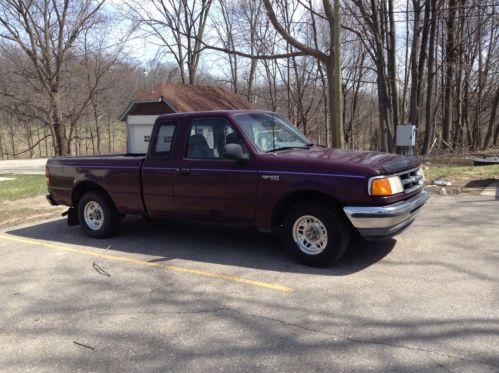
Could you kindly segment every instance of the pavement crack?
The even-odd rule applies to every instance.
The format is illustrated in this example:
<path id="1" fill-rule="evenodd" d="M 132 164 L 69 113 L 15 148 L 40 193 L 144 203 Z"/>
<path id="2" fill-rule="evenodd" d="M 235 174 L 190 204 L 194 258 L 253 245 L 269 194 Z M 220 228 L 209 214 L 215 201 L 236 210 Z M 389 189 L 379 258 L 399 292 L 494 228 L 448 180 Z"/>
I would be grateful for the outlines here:
<path id="1" fill-rule="evenodd" d="M 82 347 L 87 348 L 85 349 L 95 350 L 95 347 L 90 346 L 77 341 L 73 341 L 74 344 Z"/>
<path id="2" fill-rule="evenodd" d="M 153 315 L 176 314 L 194 314 L 211 313 L 215 313 L 228 309 L 225 307 L 214 307 L 216 308 L 211 308 L 195 310 L 175 311 L 146 311 L 140 312 L 140 315 Z M 97 313 L 96 316 L 128 316 L 132 315 L 135 316 L 138 314 L 135 312 L 131 313 Z"/>
<path id="3" fill-rule="evenodd" d="M 227 309 L 224 307 L 217 307 L 219 308 L 205 309 L 190 311 L 180 311 L 170 312 L 166 312 L 164 313 L 171 314 L 190 314 L 209 313 L 217 313 Z"/>
<path id="4" fill-rule="evenodd" d="M 232 309 L 225 308 L 225 310 L 231 311 L 245 316 L 262 319 L 307 331 L 328 335 L 335 338 L 348 341 L 353 343 L 371 345 L 377 345 L 409 350 L 431 354 L 439 356 L 477 364 L 491 366 L 499 368 L 499 365 L 493 363 L 480 361 L 459 356 L 449 354 L 442 352 L 416 347 L 376 340 L 369 340 L 347 337 L 332 333 L 322 329 L 316 329 L 274 318 L 266 316 L 251 314 Z M 441 366 L 447 370 L 447 367 Z"/>
<path id="5" fill-rule="evenodd" d="M 428 354 L 428 357 L 438 366 L 446 371 L 450 373 L 453 373 L 453 371 L 446 367 L 444 364 L 440 363 L 439 362 L 432 358 L 431 354 Z"/>

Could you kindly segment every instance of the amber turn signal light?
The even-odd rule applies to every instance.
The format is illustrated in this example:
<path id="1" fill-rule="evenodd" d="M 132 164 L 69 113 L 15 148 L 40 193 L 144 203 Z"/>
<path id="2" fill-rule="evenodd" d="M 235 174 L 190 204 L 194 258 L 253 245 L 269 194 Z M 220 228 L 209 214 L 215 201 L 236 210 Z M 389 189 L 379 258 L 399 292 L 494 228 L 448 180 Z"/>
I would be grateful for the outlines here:
<path id="1" fill-rule="evenodd" d="M 372 181 L 371 188 L 371 195 L 376 196 L 383 196 L 392 195 L 392 192 L 389 180 L 387 179 L 376 179 Z"/>
<path id="2" fill-rule="evenodd" d="M 375 196 L 388 196 L 396 194 L 403 192 L 403 187 L 400 178 L 397 176 L 390 176 L 392 177 L 380 178 L 375 178 L 371 180 L 370 195 Z"/>

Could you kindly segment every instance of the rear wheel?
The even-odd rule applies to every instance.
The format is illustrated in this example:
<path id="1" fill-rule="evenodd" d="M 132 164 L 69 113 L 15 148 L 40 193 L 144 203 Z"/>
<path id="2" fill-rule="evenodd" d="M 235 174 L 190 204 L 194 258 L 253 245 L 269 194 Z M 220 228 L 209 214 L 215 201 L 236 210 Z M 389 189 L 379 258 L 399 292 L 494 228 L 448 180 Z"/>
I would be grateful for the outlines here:
<path id="1" fill-rule="evenodd" d="M 284 221 L 283 238 L 286 247 L 297 260 L 304 264 L 319 267 L 325 267 L 339 260 L 347 250 L 350 230 L 342 218 L 334 207 L 324 202 L 313 200 L 307 200 L 294 205 L 287 214 Z"/>
<path id="2" fill-rule="evenodd" d="M 99 192 L 91 191 L 83 195 L 78 204 L 78 215 L 80 224 L 85 232 L 90 236 L 96 238 L 105 238 L 113 235 L 120 226 L 121 218 L 118 212 L 112 203 L 108 198 Z"/>

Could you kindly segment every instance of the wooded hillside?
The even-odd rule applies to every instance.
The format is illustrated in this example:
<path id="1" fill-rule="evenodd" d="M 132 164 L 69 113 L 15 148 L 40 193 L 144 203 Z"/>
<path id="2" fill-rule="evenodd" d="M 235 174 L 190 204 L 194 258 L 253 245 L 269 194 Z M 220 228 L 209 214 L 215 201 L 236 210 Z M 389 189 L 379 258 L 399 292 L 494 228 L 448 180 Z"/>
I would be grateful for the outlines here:
<path id="1" fill-rule="evenodd" d="M 96 154 L 125 151 L 125 127 L 117 118 L 137 92 L 161 83 L 222 85 L 247 98 L 255 107 L 281 112 L 315 142 L 344 148 L 395 151 L 396 124 L 412 123 L 418 127 L 418 154 L 441 152 L 473 152 L 497 147 L 499 139 L 498 109 L 499 95 L 499 5 L 492 0 L 344 0 L 154 0 L 148 1 L 126 0 L 109 3 L 102 0 L 1 0 L 0 5 L 0 158 L 44 157 L 59 154 Z M 137 53 L 138 44 L 148 52 Z"/>

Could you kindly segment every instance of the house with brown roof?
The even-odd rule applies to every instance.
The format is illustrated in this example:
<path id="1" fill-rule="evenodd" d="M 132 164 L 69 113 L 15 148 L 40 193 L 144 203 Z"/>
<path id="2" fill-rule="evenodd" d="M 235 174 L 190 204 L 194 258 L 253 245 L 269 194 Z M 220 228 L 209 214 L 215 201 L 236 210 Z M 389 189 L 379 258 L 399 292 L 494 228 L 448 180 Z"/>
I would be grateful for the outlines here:
<path id="1" fill-rule="evenodd" d="M 127 129 L 127 144 L 129 153 L 145 153 L 147 150 L 153 125 L 158 116 L 163 114 L 183 112 L 243 109 L 251 109 L 252 105 L 243 97 L 236 94 L 222 87 L 216 86 L 184 85 L 168 84 L 160 84 L 150 90 L 146 90 L 139 93 L 120 116 L 120 120 L 126 123 Z"/>

